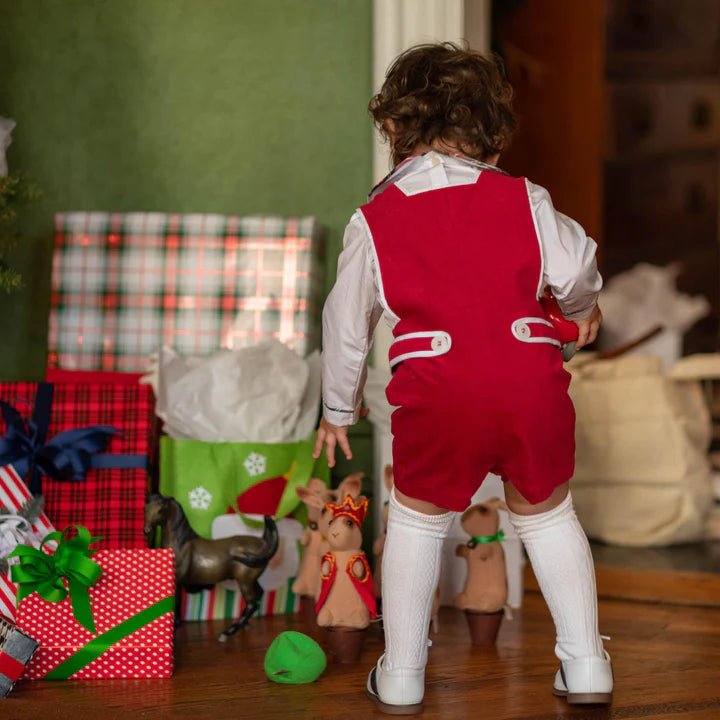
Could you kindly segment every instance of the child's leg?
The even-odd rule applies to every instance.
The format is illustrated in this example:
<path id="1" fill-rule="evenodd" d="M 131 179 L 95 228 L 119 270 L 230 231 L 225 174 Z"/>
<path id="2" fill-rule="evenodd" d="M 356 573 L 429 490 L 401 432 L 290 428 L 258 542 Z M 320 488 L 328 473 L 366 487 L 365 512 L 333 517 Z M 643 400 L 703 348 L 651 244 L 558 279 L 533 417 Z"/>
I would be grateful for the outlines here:
<path id="1" fill-rule="evenodd" d="M 602 644 L 598 629 L 597 596 L 593 561 L 587 538 L 576 516 L 567 484 L 558 487 L 546 501 L 537 505 L 530 505 L 511 484 L 506 483 L 506 498 L 512 524 L 523 542 L 539 585 L 555 623 L 557 635 L 555 653 L 562 663 L 562 673 L 572 677 L 575 686 L 567 696 L 571 702 L 600 702 L 609 701 L 612 688 L 612 674 Z"/>
<path id="2" fill-rule="evenodd" d="M 427 660 L 428 635 L 434 593 L 439 579 L 443 542 L 449 531 L 453 514 L 431 504 L 412 499 L 394 489 L 390 497 L 386 540 L 382 563 L 382 602 L 386 649 L 377 669 L 373 670 L 368 681 L 368 691 L 383 704 L 395 706 L 414 706 L 421 702 L 424 690 L 424 671 Z"/>

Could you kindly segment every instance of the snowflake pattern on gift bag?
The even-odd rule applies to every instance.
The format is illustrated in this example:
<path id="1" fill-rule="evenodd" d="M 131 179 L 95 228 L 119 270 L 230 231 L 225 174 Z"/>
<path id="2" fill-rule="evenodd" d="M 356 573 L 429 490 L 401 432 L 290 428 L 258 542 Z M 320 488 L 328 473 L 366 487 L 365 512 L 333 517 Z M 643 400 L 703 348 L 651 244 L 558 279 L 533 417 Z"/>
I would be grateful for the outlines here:
<path id="1" fill-rule="evenodd" d="M 257 476 L 264 472 L 266 468 L 266 457 L 258 453 L 252 452 L 246 459 L 243 464 L 245 468 L 250 476 Z"/>
<path id="2" fill-rule="evenodd" d="M 194 509 L 203 510 L 208 510 L 212 501 L 213 496 L 208 490 L 201 486 L 198 486 L 189 492 L 188 494 L 190 506 Z"/>

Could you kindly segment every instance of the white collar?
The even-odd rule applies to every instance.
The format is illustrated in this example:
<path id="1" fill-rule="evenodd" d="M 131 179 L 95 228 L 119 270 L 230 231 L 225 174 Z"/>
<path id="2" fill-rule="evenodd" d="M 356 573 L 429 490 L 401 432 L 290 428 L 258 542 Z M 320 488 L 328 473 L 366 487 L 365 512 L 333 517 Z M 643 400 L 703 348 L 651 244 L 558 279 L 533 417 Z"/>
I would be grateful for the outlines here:
<path id="1" fill-rule="evenodd" d="M 410 156 L 396 166 L 377 184 L 372 188 L 367 200 L 371 200 L 377 195 L 381 193 L 390 185 L 396 183 L 404 177 L 417 171 L 423 166 L 437 157 L 444 164 L 469 164 L 481 170 L 486 170 L 507 175 L 505 171 L 493 165 L 462 155 L 442 153 L 433 150 L 418 155 Z"/>

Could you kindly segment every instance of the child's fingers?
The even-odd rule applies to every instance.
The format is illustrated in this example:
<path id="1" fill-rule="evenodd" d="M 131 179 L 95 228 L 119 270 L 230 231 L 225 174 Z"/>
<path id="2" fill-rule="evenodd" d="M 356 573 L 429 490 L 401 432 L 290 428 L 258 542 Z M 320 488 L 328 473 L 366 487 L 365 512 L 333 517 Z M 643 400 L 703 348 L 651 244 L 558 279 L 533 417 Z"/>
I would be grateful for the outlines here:
<path id="1" fill-rule="evenodd" d="M 326 453 L 328 461 L 328 466 L 331 468 L 335 466 L 335 456 L 336 438 L 334 434 L 329 431 L 326 436 L 325 443 Z"/>
<path id="2" fill-rule="evenodd" d="M 314 445 L 313 456 L 315 459 L 319 458 L 323 448 L 326 432 L 324 428 L 320 427 L 317 432 Z"/>
<path id="3" fill-rule="evenodd" d="M 576 349 L 579 350 L 587 344 L 589 336 L 590 328 L 589 324 L 585 323 L 579 323 L 578 326 L 579 331 L 578 336 L 576 343 Z"/>
<path id="4" fill-rule="evenodd" d="M 346 435 L 338 435 L 337 440 L 339 445 L 348 460 L 352 459 L 352 454 L 350 446 L 349 441 Z"/>
<path id="5" fill-rule="evenodd" d="M 590 327 L 590 330 L 587 344 L 594 342 L 597 337 L 599 330 L 600 324 L 597 322 L 593 322 Z"/>

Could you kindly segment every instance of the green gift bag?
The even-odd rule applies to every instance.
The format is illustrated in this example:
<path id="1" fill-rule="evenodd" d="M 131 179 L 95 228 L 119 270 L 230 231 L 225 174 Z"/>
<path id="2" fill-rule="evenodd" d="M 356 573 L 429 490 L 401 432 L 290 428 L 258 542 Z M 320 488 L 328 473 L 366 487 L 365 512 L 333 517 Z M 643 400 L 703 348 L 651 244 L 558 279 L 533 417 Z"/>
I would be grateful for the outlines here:
<path id="1" fill-rule="evenodd" d="M 294 511 L 300 503 L 295 487 L 306 485 L 312 476 L 329 483 L 329 470 L 324 452 L 317 461 L 313 457 L 314 439 L 291 443 L 215 443 L 162 437 L 160 444 L 160 492 L 179 501 L 193 529 L 202 537 L 211 538 L 212 521 L 232 508 L 238 510 L 242 502 L 242 496 L 252 490 L 257 491 L 252 503 L 262 508 L 262 513 L 281 518 Z"/>

